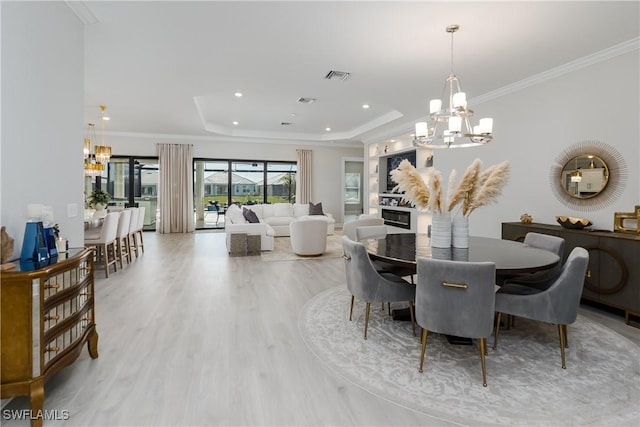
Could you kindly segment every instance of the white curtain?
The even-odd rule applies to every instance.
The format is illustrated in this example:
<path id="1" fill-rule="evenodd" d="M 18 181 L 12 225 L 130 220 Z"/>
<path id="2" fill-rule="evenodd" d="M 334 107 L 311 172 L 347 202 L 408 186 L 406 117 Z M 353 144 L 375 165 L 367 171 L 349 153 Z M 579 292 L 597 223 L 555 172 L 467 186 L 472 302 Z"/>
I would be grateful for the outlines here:
<path id="1" fill-rule="evenodd" d="M 299 203 L 306 204 L 311 200 L 311 183 L 312 161 L 312 150 L 297 149 L 297 169 L 298 167 L 297 176 L 297 197 L 296 201 Z"/>
<path id="2" fill-rule="evenodd" d="M 159 223 L 157 229 L 159 233 L 186 233 L 194 231 L 193 184 L 193 146 L 189 144 L 157 144 L 159 160 Z"/>

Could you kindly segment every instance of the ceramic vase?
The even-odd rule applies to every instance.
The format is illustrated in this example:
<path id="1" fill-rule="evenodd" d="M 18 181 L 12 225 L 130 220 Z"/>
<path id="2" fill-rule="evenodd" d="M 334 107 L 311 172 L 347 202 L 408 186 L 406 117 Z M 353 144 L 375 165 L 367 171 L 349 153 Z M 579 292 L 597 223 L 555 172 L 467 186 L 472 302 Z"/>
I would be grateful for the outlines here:
<path id="1" fill-rule="evenodd" d="M 430 246 L 436 248 L 450 248 L 451 246 L 452 230 L 451 215 L 450 211 L 445 213 L 433 213 L 432 216 L 431 231 Z"/>
<path id="2" fill-rule="evenodd" d="M 458 215 L 453 218 L 452 225 L 452 243 L 453 247 L 458 248 L 469 248 L 469 221 L 467 216 Z"/>
<path id="3" fill-rule="evenodd" d="M 107 213 L 106 209 L 106 205 L 105 205 L 101 203 L 97 203 L 93 206 L 95 210 L 95 211 L 93 215 L 93 218 L 103 218 L 105 217 Z"/>

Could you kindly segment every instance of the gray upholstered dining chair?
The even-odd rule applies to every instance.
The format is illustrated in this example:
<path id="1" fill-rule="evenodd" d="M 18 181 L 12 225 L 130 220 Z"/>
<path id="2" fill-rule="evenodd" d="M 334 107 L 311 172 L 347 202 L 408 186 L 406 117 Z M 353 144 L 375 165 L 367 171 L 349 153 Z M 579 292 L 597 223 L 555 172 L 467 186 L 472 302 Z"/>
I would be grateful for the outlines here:
<path id="1" fill-rule="evenodd" d="M 415 326 L 413 306 L 416 287 L 394 274 L 377 272 L 368 255 L 366 248 L 362 243 L 351 240 L 348 236 L 343 236 L 342 241 L 347 287 L 351 294 L 351 300 L 349 318 L 351 322 L 353 312 L 354 302 L 356 297 L 366 302 L 364 334 L 364 339 L 367 339 L 369 316 L 371 303 L 396 302 L 408 301 L 414 336 L 415 334 Z"/>
<path id="2" fill-rule="evenodd" d="M 423 372 L 423 366 L 426 349 L 428 331 L 448 335 L 477 339 L 479 348 L 483 380 L 483 386 L 487 387 L 485 358 L 486 352 L 486 338 L 492 334 L 494 316 L 495 264 L 491 262 L 469 262 L 442 260 L 420 257 L 417 261 L 417 277 L 415 311 L 416 321 L 422 328 L 419 372 Z"/>
<path id="3" fill-rule="evenodd" d="M 351 240 L 356 241 L 358 240 L 356 234 L 356 228 L 366 226 L 384 226 L 384 219 L 380 217 L 366 217 L 368 218 L 358 219 L 351 221 L 345 222 L 342 229 L 343 235 L 349 237 Z"/>
<path id="4" fill-rule="evenodd" d="M 551 282 L 548 288 L 540 289 L 515 283 L 508 283 L 501 287 L 495 295 L 495 309 L 497 314 L 493 348 L 496 349 L 498 343 L 501 314 L 507 314 L 557 325 L 561 350 L 562 368 L 566 370 L 565 355 L 565 348 L 567 344 L 567 325 L 575 323 L 589 260 L 589 254 L 587 250 L 581 247 L 575 247 L 570 253 L 557 278 Z"/>
<path id="5" fill-rule="evenodd" d="M 504 283 L 517 283 L 539 289 L 544 289 L 549 286 L 552 281 L 558 276 L 562 264 L 558 262 L 558 265 L 552 269 L 540 271 L 533 273 L 525 274 L 507 279 Z M 565 242 L 563 238 L 545 234 L 533 232 L 528 232 L 525 236 L 523 243 L 528 246 L 535 248 L 542 249 L 556 254 L 562 259 L 564 252 L 564 246 Z"/>
<path id="6" fill-rule="evenodd" d="M 394 265 L 390 263 L 379 260 L 372 260 L 372 264 L 379 273 L 390 273 L 402 277 L 410 277 L 410 281 L 413 285 L 414 279 L 415 269 L 398 265 Z M 387 235 L 387 226 L 383 224 L 379 225 L 371 225 L 359 226 L 355 228 L 355 241 L 361 241 L 367 239 L 384 239 Z M 391 315 L 390 303 L 387 303 L 388 311 L 389 315 Z M 384 308 L 384 302 L 383 304 L 383 310 Z"/>

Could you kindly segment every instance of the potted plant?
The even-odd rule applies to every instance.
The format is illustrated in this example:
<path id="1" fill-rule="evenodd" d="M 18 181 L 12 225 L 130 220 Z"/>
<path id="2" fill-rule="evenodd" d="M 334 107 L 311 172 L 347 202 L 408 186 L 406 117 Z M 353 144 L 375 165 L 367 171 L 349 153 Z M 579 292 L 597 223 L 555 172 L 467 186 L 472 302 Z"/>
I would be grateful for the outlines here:
<path id="1" fill-rule="evenodd" d="M 94 190 L 90 195 L 87 201 L 90 207 L 92 207 L 97 210 L 103 210 L 107 205 L 110 199 L 110 195 L 108 192 L 101 190 Z"/>

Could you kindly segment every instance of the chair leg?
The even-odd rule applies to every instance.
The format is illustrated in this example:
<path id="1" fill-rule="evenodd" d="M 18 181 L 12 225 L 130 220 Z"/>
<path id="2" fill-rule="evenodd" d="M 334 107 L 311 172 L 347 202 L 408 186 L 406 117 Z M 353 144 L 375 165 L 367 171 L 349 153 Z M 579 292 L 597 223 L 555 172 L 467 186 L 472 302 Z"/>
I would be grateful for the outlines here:
<path id="1" fill-rule="evenodd" d="M 428 333 L 428 330 L 425 328 L 422 329 L 421 338 L 421 351 L 419 367 L 419 372 L 422 373 L 423 371 L 423 366 L 426 349 Z"/>
<path id="2" fill-rule="evenodd" d="M 387 303 L 388 315 L 391 315 L 390 302 Z"/>
<path id="3" fill-rule="evenodd" d="M 496 317 L 496 321 L 494 335 L 494 340 L 493 349 L 495 350 L 497 347 L 499 333 L 501 318 L 501 313 L 497 311 Z"/>
<path id="4" fill-rule="evenodd" d="M 384 307 L 384 302 L 382 302 L 381 304 L 381 308 L 384 312 L 385 305 Z"/>
<path id="5" fill-rule="evenodd" d="M 561 326 L 563 326 L 564 337 L 565 343 L 565 348 L 568 348 L 569 346 L 568 341 L 568 337 L 567 326 L 566 324 Z"/>
<path id="6" fill-rule="evenodd" d="M 143 233 L 142 229 L 138 231 L 138 233 L 140 237 L 140 242 L 139 246 L 142 251 L 143 254 L 144 252 L 144 248 Z M 217 222 L 216 223 L 217 225 Z"/>
<path id="7" fill-rule="evenodd" d="M 413 301 L 409 301 L 409 308 L 412 326 L 413 334 L 413 336 L 416 336 L 415 323 L 414 308 Z"/>
<path id="8" fill-rule="evenodd" d="M 371 303 L 367 301 L 366 306 L 365 318 L 364 337 L 365 341 L 367 338 L 368 324 L 370 312 L 370 307 Z"/>
<path id="9" fill-rule="evenodd" d="M 479 338 L 479 342 L 480 354 L 482 371 L 483 379 L 483 386 L 487 388 L 486 373 L 486 362 L 485 358 L 486 350 L 486 338 Z"/>
<path id="10" fill-rule="evenodd" d="M 122 270 L 123 268 L 123 257 L 121 241 L 122 240 L 118 239 L 116 245 L 116 261 L 117 259 L 120 263 L 120 266 Z"/>
<path id="11" fill-rule="evenodd" d="M 351 296 L 350 309 L 349 316 L 349 320 L 352 321 L 352 314 L 354 305 L 354 301 L 355 299 L 354 295 Z"/>
<path id="12" fill-rule="evenodd" d="M 558 329 L 560 341 L 560 345 L 562 364 L 562 368 L 566 370 L 565 355 L 565 338 L 563 325 L 558 324 Z"/>
<path id="13" fill-rule="evenodd" d="M 109 272 L 108 255 L 108 251 L 107 246 L 105 243 L 103 246 L 102 244 L 101 250 L 103 253 L 103 263 L 104 265 L 106 278 L 110 277 L 109 276 Z"/>

